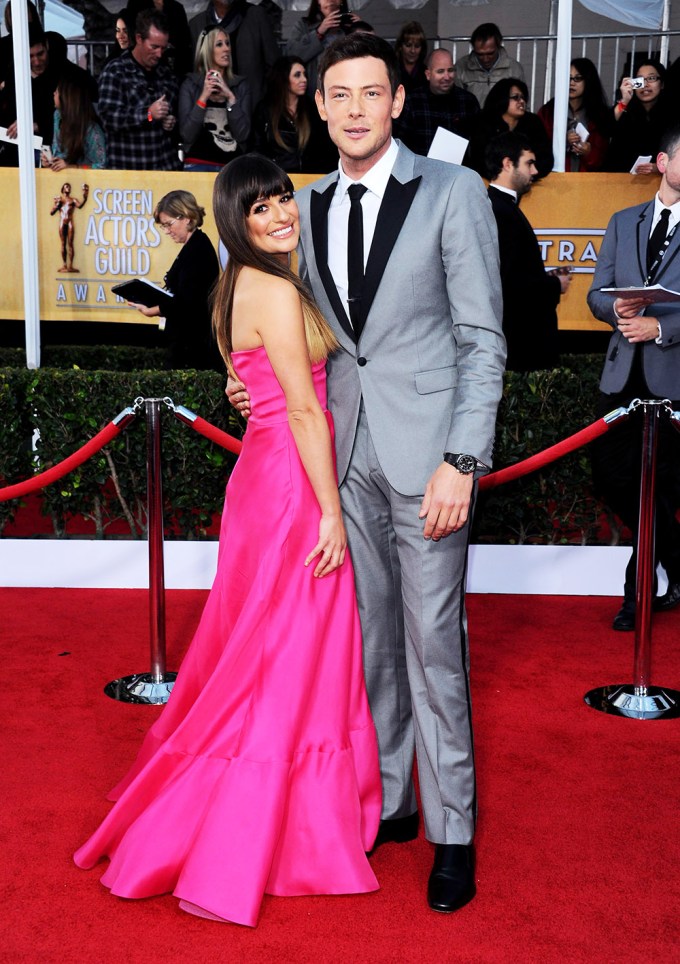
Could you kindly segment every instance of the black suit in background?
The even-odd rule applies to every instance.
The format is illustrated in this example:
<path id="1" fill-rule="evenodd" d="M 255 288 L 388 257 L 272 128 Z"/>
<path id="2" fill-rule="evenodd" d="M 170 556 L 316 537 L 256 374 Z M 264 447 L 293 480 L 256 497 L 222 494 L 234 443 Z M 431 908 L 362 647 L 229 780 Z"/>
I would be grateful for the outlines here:
<path id="1" fill-rule="evenodd" d="M 195 368 L 200 369 L 215 368 L 223 372 L 224 366 L 212 336 L 209 296 L 219 273 L 218 260 L 211 241 L 200 229 L 196 229 L 185 242 L 165 278 L 166 287 L 174 295 L 171 309 L 166 311 L 165 333 L 168 344 L 168 360 L 171 368 Z"/>
<path id="2" fill-rule="evenodd" d="M 507 371 L 528 371 L 555 367 L 559 362 L 557 336 L 558 326 L 556 309 L 560 300 L 561 288 L 559 279 L 554 275 L 546 273 L 538 243 L 530 223 L 520 209 L 513 196 L 490 185 L 488 191 L 498 230 L 501 280 L 503 296 L 503 329 L 507 342 Z"/>

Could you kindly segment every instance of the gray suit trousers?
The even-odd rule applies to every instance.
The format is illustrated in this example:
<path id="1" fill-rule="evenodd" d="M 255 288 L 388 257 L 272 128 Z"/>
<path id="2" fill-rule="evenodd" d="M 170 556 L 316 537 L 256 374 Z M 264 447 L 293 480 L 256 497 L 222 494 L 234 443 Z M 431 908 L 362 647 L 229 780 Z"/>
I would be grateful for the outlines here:
<path id="1" fill-rule="evenodd" d="M 378 735 L 383 791 L 383 819 L 403 817 L 417 810 L 412 777 L 415 746 L 426 837 L 434 843 L 469 844 L 474 834 L 475 787 L 469 678 L 469 660 L 464 594 L 469 525 L 438 542 L 423 539 L 424 521 L 418 518 L 421 496 L 403 497 L 389 485 L 379 465 L 362 406 L 349 469 L 340 490 L 354 566 L 364 645 L 364 668 L 369 699 Z"/>

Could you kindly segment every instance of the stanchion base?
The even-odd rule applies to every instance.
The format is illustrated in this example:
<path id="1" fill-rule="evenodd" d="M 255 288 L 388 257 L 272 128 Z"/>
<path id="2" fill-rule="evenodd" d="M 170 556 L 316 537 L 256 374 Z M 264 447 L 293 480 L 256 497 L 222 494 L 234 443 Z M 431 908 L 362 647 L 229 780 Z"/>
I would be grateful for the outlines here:
<path id="1" fill-rule="evenodd" d="M 145 673 L 132 675 L 110 682 L 104 689 L 105 694 L 111 698 L 123 702 L 141 704 L 165 704 L 168 700 L 177 676 L 177 673 L 165 673 L 160 679 L 152 673 Z"/>
<path id="2" fill-rule="evenodd" d="M 587 705 L 596 710 L 613 715 L 644 720 L 676 718 L 680 716 L 680 692 L 671 689 L 652 686 L 642 689 L 632 684 L 621 684 L 601 687 L 589 691 L 584 698 Z"/>

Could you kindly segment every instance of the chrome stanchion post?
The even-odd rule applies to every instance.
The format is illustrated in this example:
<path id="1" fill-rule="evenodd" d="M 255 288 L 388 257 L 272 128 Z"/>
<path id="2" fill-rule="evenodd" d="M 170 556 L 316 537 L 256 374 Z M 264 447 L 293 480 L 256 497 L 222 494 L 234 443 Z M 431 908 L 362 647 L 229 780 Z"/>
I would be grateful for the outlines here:
<path id="1" fill-rule="evenodd" d="M 149 576 L 150 654 L 150 673 L 135 674 L 111 682 L 105 688 L 106 694 L 115 699 L 125 702 L 151 704 L 163 704 L 167 702 L 177 674 L 166 672 L 165 605 L 163 539 L 164 535 L 160 411 L 160 406 L 164 399 L 144 399 L 147 431 L 147 521 Z"/>
<path id="2" fill-rule="evenodd" d="M 652 602 L 654 578 L 656 465 L 659 411 L 658 403 L 643 402 L 643 430 L 636 575 L 636 605 L 634 667 L 633 676 L 636 696 L 645 695 L 650 682 L 651 652 Z"/>
<path id="3" fill-rule="evenodd" d="M 586 703 L 593 708 L 606 713 L 637 719 L 660 719 L 680 716 L 680 692 L 650 685 L 651 667 L 652 609 L 654 587 L 654 568 L 656 462 L 659 418 L 662 406 L 667 406 L 666 402 L 655 400 L 641 402 L 643 413 L 643 431 L 639 515 L 637 546 L 635 640 L 633 675 L 634 683 L 606 686 L 591 690 L 584 697 Z"/>
<path id="4" fill-rule="evenodd" d="M 151 662 L 151 673 L 154 683 L 162 683 L 166 669 L 165 646 L 164 565 L 163 542 L 163 504 L 161 459 L 160 399 L 146 399 L 147 448 L 147 492 L 148 498 L 147 517 L 149 577 L 150 652 Z"/>

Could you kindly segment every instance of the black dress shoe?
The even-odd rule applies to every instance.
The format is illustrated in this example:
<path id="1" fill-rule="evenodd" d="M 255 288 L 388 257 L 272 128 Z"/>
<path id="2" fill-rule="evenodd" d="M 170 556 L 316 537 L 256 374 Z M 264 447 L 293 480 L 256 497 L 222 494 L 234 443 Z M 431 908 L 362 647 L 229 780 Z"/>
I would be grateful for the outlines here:
<path id="1" fill-rule="evenodd" d="M 417 811 L 405 817 L 399 818 L 381 820 L 376 838 L 370 853 L 372 854 L 381 844 L 389 842 L 403 843 L 411 841 L 417 838 L 419 826 L 419 815 Z"/>
<path id="2" fill-rule="evenodd" d="M 624 599 L 623 605 L 613 620 L 612 627 L 614 630 L 626 632 L 635 630 L 635 603 L 631 601 Z"/>
<path id="3" fill-rule="evenodd" d="M 653 605 L 654 610 L 659 611 L 667 611 L 680 604 L 680 582 L 673 582 L 668 585 L 666 593 L 656 598 Z"/>
<path id="4" fill-rule="evenodd" d="M 441 913 L 450 913 L 464 906 L 475 896 L 476 890 L 474 875 L 474 851 L 472 846 L 443 844 L 436 844 L 435 849 L 434 865 L 428 881 L 428 903 L 431 909 Z"/>

